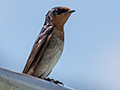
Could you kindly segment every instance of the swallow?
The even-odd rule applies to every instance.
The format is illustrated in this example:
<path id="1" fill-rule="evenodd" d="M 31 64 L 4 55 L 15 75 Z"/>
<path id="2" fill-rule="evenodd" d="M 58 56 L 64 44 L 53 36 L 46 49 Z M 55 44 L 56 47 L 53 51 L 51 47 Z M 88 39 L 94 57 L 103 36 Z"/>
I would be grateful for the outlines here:
<path id="1" fill-rule="evenodd" d="M 48 13 L 46 15 L 45 22 L 43 27 L 36 40 L 34 44 L 31 52 L 24 69 L 23 72 L 24 73 L 33 76 L 38 77 L 42 79 L 45 79 L 51 72 L 54 66 L 55 66 L 59 59 L 63 51 L 64 43 L 64 25 L 68 19 L 71 14 L 72 13 L 76 11 L 74 10 L 70 10 L 70 8 L 64 7 L 55 7 L 48 11 Z"/>

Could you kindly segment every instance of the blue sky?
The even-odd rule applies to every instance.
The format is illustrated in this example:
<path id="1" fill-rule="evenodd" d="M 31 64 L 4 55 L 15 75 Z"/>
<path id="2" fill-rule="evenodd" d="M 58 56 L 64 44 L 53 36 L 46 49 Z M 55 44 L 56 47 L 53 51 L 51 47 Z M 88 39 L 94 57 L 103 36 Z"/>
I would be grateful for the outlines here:
<path id="1" fill-rule="evenodd" d="M 72 1 L 68 0 L 51 0 L 53 1 L 37 0 L 0 0 L 0 66 L 7 68 L 11 70 L 22 72 L 23 69 L 32 48 L 32 46 L 40 31 L 44 23 L 45 18 L 45 14 L 52 8 L 58 6 L 66 6 L 77 11 L 71 15 L 64 28 L 65 30 L 65 44 L 63 53 L 59 61 L 53 70 L 49 77 L 62 81 L 65 85 L 71 87 L 75 88 L 79 90 L 120 90 L 120 84 L 119 86 L 120 80 L 120 0 L 76 0 Z"/>

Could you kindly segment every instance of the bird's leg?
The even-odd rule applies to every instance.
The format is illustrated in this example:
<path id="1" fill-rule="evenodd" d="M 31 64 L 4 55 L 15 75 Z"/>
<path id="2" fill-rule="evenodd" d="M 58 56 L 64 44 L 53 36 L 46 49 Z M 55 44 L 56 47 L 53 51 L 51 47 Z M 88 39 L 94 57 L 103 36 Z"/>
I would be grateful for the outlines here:
<path id="1" fill-rule="evenodd" d="M 56 81 L 53 79 L 48 78 L 44 78 L 44 80 L 55 83 L 56 84 L 60 84 L 64 86 L 65 85 L 61 82 L 57 80 Z"/>

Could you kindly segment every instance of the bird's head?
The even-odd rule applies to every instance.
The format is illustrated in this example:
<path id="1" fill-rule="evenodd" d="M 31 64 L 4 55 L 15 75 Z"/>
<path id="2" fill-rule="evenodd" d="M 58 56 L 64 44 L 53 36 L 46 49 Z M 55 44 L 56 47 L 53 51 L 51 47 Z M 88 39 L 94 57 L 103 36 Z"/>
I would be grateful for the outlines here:
<path id="1" fill-rule="evenodd" d="M 63 27 L 65 23 L 73 11 L 74 12 L 76 11 L 74 10 L 70 10 L 69 8 L 65 7 L 55 7 L 51 9 L 51 11 L 50 9 L 46 15 L 46 20 L 45 24 L 49 24 L 48 23 L 53 25 L 56 26 Z"/>

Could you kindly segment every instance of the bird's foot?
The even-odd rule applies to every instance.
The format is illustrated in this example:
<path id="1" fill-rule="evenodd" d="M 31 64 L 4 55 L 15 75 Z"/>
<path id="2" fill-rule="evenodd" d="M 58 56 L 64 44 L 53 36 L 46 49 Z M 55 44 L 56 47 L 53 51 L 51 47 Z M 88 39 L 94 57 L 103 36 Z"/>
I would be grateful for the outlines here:
<path id="1" fill-rule="evenodd" d="M 61 82 L 60 81 L 48 78 L 44 78 L 44 80 L 51 82 L 52 82 L 58 85 L 61 84 L 63 86 L 65 85 Z"/>

